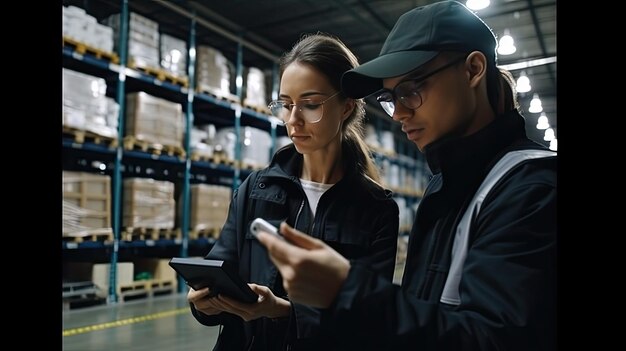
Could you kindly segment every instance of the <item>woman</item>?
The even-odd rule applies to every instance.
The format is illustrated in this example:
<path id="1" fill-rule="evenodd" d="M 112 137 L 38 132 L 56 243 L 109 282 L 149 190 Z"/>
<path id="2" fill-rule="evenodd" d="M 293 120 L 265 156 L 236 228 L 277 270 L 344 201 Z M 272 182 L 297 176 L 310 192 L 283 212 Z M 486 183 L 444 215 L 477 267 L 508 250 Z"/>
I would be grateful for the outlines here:
<path id="1" fill-rule="evenodd" d="M 266 250 L 249 232 L 249 224 L 258 216 L 277 226 L 283 221 L 327 243 L 348 259 L 366 261 L 391 281 L 393 276 L 399 223 L 398 208 L 389 191 L 380 186 L 378 173 L 362 137 L 364 110 L 364 101 L 347 98 L 339 91 L 342 73 L 356 67 L 358 63 L 355 57 L 340 40 L 326 35 L 316 34 L 303 37 L 292 49 L 281 58 L 280 67 L 281 78 L 279 100 L 270 103 L 271 112 L 285 123 L 288 134 L 293 143 L 278 150 L 267 168 L 252 173 L 235 192 L 227 220 L 218 240 L 206 258 L 224 260 L 236 264 L 240 275 L 260 297 L 255 304 L 245 304 L 222 295 L 212 297 L 208 288 L 189 292 L 188 297 L 194 317 L 202 324 L 224 326 L 213 350 L 306 350 L 333 349 L 334 342 L 319 335 L 319 310 L 290 302 L 283 285 L 281 276 L 268 257 Z"/>

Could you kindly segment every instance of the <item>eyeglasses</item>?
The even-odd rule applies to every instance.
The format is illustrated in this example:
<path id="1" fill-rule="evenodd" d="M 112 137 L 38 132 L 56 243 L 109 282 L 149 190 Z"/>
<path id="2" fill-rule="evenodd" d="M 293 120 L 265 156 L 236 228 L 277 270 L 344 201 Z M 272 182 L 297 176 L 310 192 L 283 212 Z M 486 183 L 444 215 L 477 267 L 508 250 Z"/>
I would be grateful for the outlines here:
<path id="1" fill-rule="evenodd" d="M 278 117 L 284 125 L 288 122 L 291 116 L 293 107 L 295 106 L 296 110 L 305 121 L 312 124 L 320 122 L 323 117 L 323 104 L 332 98 L 338 95 L 340 91 L 338 91 L 321 102 L 319 102 L 313 99 L 304 99 L 300 100 L 295 103 L 287 103 L 286 101 L 278 100 L 271 101 L 268 106 L 273 116 Z"/>
<path id="2" fill-rule="evenodd" d="M 460 57 L 428 73 L 417 78 L 413 78 L 408 80 L 402 81 L 396 85 L 393 89 L 381 89 L 378 93 L 376 99 L 389 116 L 393 116 L 395 109 L 395 103 L 399 100 L 402 105 L 409 109 L 414 110 L 420 107 L 423 101 L 420 92 L 424 81 L 428 78 L 456 64 L 461 61 L 466 59 L 466 57 Z"/>

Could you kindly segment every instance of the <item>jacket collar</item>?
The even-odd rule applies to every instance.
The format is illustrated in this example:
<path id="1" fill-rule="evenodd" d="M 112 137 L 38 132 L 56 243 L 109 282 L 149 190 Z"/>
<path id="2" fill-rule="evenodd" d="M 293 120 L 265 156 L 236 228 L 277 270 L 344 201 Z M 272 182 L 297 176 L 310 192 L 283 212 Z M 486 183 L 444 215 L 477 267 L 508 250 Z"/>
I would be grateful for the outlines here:
<path id="1" fill-rule="evenodd" d="M 471 183 L 482 174 L 496 156 L 516 140 L 526 137 L 524 119 L 517 111 L 513 110 L 497 117 L 489 124 L 474 134 L 465 137 L 445 138 L 434 142 L 424 148 L 424 153 L 429 166 L 433 174 L 441 173 L 445 184 L 450 182 L 465 184 Z"/>
<path id="2" fill-rule="evenodd" d="M 266 176 L 288 178 L 292 180 L 299 178 L 300 171 L 302 168 L 303 158 L 302 154 L 298 153 L 295 149 L 294 145 L 291 144 L 278 150 L 273 156 L 267 171 Z"/>
<path id="3" fill-rule="evenodd" d="M 288 178 L 293 180 L 299 178 L 301 172 L 303 160 L 303 155 L 297 152 L 293 144 L 289 144 L 289 145 L 278 150 L 273 157 L 268 167 L 268 171 L 265 176 L 279 177 Z M 343 179 L 348 179 L 354 177 L 356 174 L 355 167 L 345 167 L 345 173 Z M 354 161 L 351 155 L 344 151 L 343 157 L 345 164 L 349 164 Z"/>
<path id="4" fill-rule="evenodd" d="M 297 152 L 293 144 L 290 144 L 278 150 L 273 157 L 268 167 L 262 175 L 265 177 L 273 177 L 285 179 L 298 184 L 303 161 L 303 155 Z M 346 189 L 356 186 L 359 184 L 369 190 L 370 194 L 377 198 L 384 199 L 391 197 L 391 192 L 377 185 L 373 182 L 360 175 L 357 171 L 357 167 L 351 167 L 349 166 L 344 168 L 344 176 L 333 188 L 335 192 L 339 188 Z M 343 158 L 346 165 L 354 164 L 356 161 L 344 146 L 344 151 Z"/>

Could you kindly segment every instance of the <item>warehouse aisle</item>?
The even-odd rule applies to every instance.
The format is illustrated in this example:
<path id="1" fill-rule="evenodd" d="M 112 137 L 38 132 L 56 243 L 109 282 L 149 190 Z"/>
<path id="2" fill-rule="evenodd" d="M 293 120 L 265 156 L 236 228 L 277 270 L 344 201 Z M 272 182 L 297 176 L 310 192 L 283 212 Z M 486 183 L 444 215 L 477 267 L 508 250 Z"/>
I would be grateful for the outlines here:
<path id="1" fill-rule="evenodd" d="M 215 343 L 218 333 L 218 327 L 206 327 L 198 323 L 190 314 L 185 293 L 138 300 L 112 305 L 104 305 L 72 310 L 63 312 L 63 332 L 62 349 L 68 351 L 109 351 L 130 350 L 134 351 L 147 350 L 210 350 Z"/>
<path id="2" fill-rule="evenodd" d="M 67 351 L 127 351 L 192 350 L 211 350 L 217 339 L 219 327 L 207 327 L 200 324 L 191 316 L 186 298 L 186 293 L 175 294 L 125 302 L 114 305 L 102 305 L 63 311 L 63 331 L 62 350 Z M 404 266 L 403 253 L 397 261 L 394 277 L 394 282 L 400 285 Z"/>

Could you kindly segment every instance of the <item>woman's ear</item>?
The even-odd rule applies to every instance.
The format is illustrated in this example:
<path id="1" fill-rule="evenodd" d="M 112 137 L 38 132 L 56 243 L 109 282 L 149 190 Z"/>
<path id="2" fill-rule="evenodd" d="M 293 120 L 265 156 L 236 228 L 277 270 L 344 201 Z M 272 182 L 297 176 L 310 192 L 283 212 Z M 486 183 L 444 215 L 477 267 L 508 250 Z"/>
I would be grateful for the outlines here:
<path id="1" fill-rule="evenodd" d="M 482 79 L 486 77 L 487 67 L 487 60 L 485 56 L 482 52 L 478 51 L 474 51 L 469 54 L 466 60 L 466 67 L 469 73 L 469 77 L 470 87 L 474 88 L 478 86 Z"/>
<path id="2" fill-rule="evenodd" d="M 342 118 L 342 121 L 345 121 L 352 113 L 356 106 L 355 100 L 351 98 L 347 98 L 345 102 L 344 107 Z"/>

